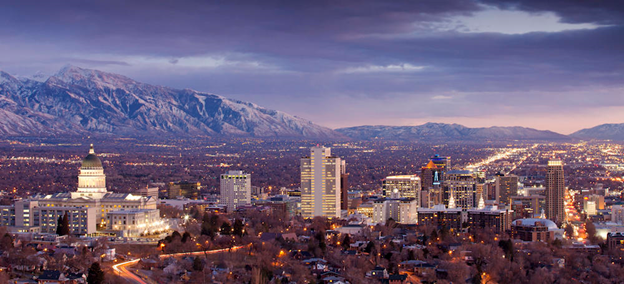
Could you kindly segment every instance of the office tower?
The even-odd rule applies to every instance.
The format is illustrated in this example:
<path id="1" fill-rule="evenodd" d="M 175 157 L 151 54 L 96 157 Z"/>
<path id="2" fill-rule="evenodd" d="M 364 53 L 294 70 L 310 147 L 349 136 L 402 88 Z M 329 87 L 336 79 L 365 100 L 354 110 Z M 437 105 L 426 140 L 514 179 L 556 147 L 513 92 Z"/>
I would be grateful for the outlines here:
<path id="1" fill-rule="evenodd" d="M 548 165 L 546 179 L 546 217 L 558 224 L 560 224 L 565 221 L 564 202 L 565 187 L 564 180 L 564 175 L 563 164 L 561 160 L 549 160 Z"/>
<path id="2" fill-rule="evenodd" d="M 448 207 L 450 198 L 453 195 L 455 206 L 468 209 L 478 206 L 477 185 L 477 178 L 469 171 L 448 171 L 443 184 L 443 201 Z"/>
<path id="3" fill-rule="evenodd" d="M 439 168 L 443 171 L 447 171 L 451 170 L 451 157 L 443 157 L 437 154 L 435 154 L 431 159 L 432 162 Z"/>
<path id="4" fill-rule="evenodd" d="M 415 198 L 418 200 L 420 199 L 421 181 L 419 176 L 413 175 L 399 175 L 397 176 L 389 176 L 384 179 L 382 187 L 383 191 L 383 196 L 387 198 Z"/>
<path id="5" fill-rule="evenodd" d="M 226 174 L 221 174 L 220 189 L 221 197 L 220 204 L 227 206 L 227 212 L 233 212 L 239 207 L 251 204 L 251 174 L 246 174 L 242 171 L 230 171 Z"/>
<path id="6" fill-rule="evenodd" d="M 439 185 L 440 181 L 439 176 L 439 170 L 435 164 L 431 161 L 430 161 L 427 165 L 421 168 L 421 186 L 422 190 L 430 190 L 434 185 L 434 178 L 437 177 L 437 184 Z M 436 172 L 438 173 L 436 177 Z"/>
<path id="7" fill-rule="evenodd" d="M 341 195 L 341 200 L 340 204 L 341 210 L 348 210 L 349 204 L 349 200 L 348 196 L 349 186 L 348 179 L 349 175 L 346 171 L 346 164 L 344 160 L 342 160 L 341 163 L 340 187 Z"/>
<path id="8" fill-rule="evenodd" d="M 428 202 L 426 203 L 421 203 L 420 207 L 429 207 L 435 205 L 442 204 L 443 200 L 441 187 L 442 181 L 442 168 L 439 168 L 433 161 L 429 161 L 429 162 L 426 166 L 421 168 L 421 190 L 427 192 L 428 194 L 427 198 Z"/>
<path id="9" fill-rule="evenodd" d="M 302 216 L 306 218 L 312 218 L 317 216 L 332 217 L 340 217 L 340 197 L 341 181 L 340 176 L 342 163 L 340 158 L 331 156 L 331 148 L 318 147 L 312 147 L 310 156 L 301 158 L 301 206 Z"/>
<path id="10" fill-rule="evenodd" d="M 499 204 L 510 205 L 510 198 L 513 196 L 517 196 L 518 190 L 518 177 L 514 175 L 505 175 L 502 173 L 498 173 L 495 177 L 496 202 Z"/>

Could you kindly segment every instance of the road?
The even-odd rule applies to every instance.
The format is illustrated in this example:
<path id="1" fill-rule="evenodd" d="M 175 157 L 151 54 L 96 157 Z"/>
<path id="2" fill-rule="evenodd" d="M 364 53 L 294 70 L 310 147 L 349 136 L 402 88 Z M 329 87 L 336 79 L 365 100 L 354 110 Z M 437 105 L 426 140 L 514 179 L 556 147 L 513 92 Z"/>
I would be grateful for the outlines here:
<path id="1" fill-rule="evenodd" d="M 144 280 L 137 276 L 133 273 L 127 270 L 127 267 L 130 266 L 134 265 L 138 263 L 140 259 L 136 259 L 134 260 L 128 261 L 114 265 L 112 267 L 115 272 L 120 276 L 127 280 L 128 282 L 132 283 L 147 284 L 151 284 L 144 281 Z"/>
<path id="2" fill-rule="evenodd" d="M 136 265 L 140 259 L 132 260 L 113 265 L 112 267 L 115 272 L 120 276 L 130 283 L 147 284 L 153 284 L 154 282 L 149 279 L 144 279 L 138 276 L 127 269 L 130 266 Z M 207 251 L 203 251 L 189 252 L 166 254 L 160 255 L 160 258 L 165 258 L 181 256 L 194 256 L 208 254 L 212 254 L 224 252 L 233 251 L 240 249 L 247 246 L 236 246 L 231 248 L 219 249 Z"/>

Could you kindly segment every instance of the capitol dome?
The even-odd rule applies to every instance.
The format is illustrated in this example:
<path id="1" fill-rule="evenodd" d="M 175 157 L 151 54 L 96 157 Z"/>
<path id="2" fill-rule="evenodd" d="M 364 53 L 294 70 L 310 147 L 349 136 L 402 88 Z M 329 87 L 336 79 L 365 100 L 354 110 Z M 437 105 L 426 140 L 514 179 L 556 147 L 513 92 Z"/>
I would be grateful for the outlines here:
<path id="1" fill-rule="evenodd" d="M 83 159 L 82 164 L 82 168 L 102 168 L 102 164 L 100 159 L 96 156 L 93 148 L 93 144 L 91 144 L 89 154 Z"/>

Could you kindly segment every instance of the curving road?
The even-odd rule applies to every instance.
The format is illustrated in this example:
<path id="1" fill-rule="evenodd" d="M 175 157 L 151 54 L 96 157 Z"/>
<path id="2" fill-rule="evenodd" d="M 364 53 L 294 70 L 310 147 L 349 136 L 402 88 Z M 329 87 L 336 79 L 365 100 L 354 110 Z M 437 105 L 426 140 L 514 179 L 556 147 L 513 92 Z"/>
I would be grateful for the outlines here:
<path id="1" fill-rule="evenodd" d="M 143 279 L 135 274 L 129 271 L 127 267 L 135 265 L 140 261 L 140 259 L 132 260 L 116 264 L 112 266 L 113 270 L 120 276 L 130 283 L 147 284 L 153 284 L 154 282 L 149 279 Z M 234 246 L 236 247 L 206 251 L 187 252 L 179 253 L 165 254 L 158 256 L 161 258 L 166 258 L 180 256 L 186 256 L 199 255 L 219 253 L 223 252 L 234 251 L 242 248 L 247 246 Z"/>

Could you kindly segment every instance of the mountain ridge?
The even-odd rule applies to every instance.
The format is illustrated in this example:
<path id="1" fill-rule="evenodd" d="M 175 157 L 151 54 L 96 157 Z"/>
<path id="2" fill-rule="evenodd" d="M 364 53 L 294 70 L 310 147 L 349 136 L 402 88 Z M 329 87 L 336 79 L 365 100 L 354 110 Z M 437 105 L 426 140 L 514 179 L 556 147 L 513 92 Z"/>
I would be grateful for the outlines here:
<path id="1" fill-rule="evenodd" d="M 0 117 L 6 118 L 0 122 L 0 135 L 6 136 L 11 135 L 79 134 L 94 133 L 113 134 L 130 136 L 134 135 L 155 134 L 258 137 L 344 139 L 342 135 L 328 128 L 314 124 L 310 121 L 279 111 L 265 108 L 255 104 L 189 89 L 177 89 L 143 83 L 122 75 L 68 65 L 45 80 L 38 81 L 26 78 L 17 78 L 0 70 Z"/>
<path id="2" fill-rule="evenodd" d="M 607 124 L 602 124 L 589 128 L 582 129 L 575 132 L 569 135 L 572 137 L 580 139 L 601 140 L 611 140 L 624 141 L 624 123 L 605 123 Z"/>
<path id="3" fill-rule="evenodd" d="M 352 139 L 365 140 L 381 139 L 386 140 L 425 141 L 459 141 L 482 140 L 527 140 L 561 141 L 570 140 L 569 136 L 546 130 L 539 130 L 531 128 L 517 126 L 507 127 L 494 126 L 490 127 L 471 128 L 455 123 L 451 124 L 429 122 L 422 125 L 414 126 L 402 126 L 368 125 L 334 129 Z"/>

